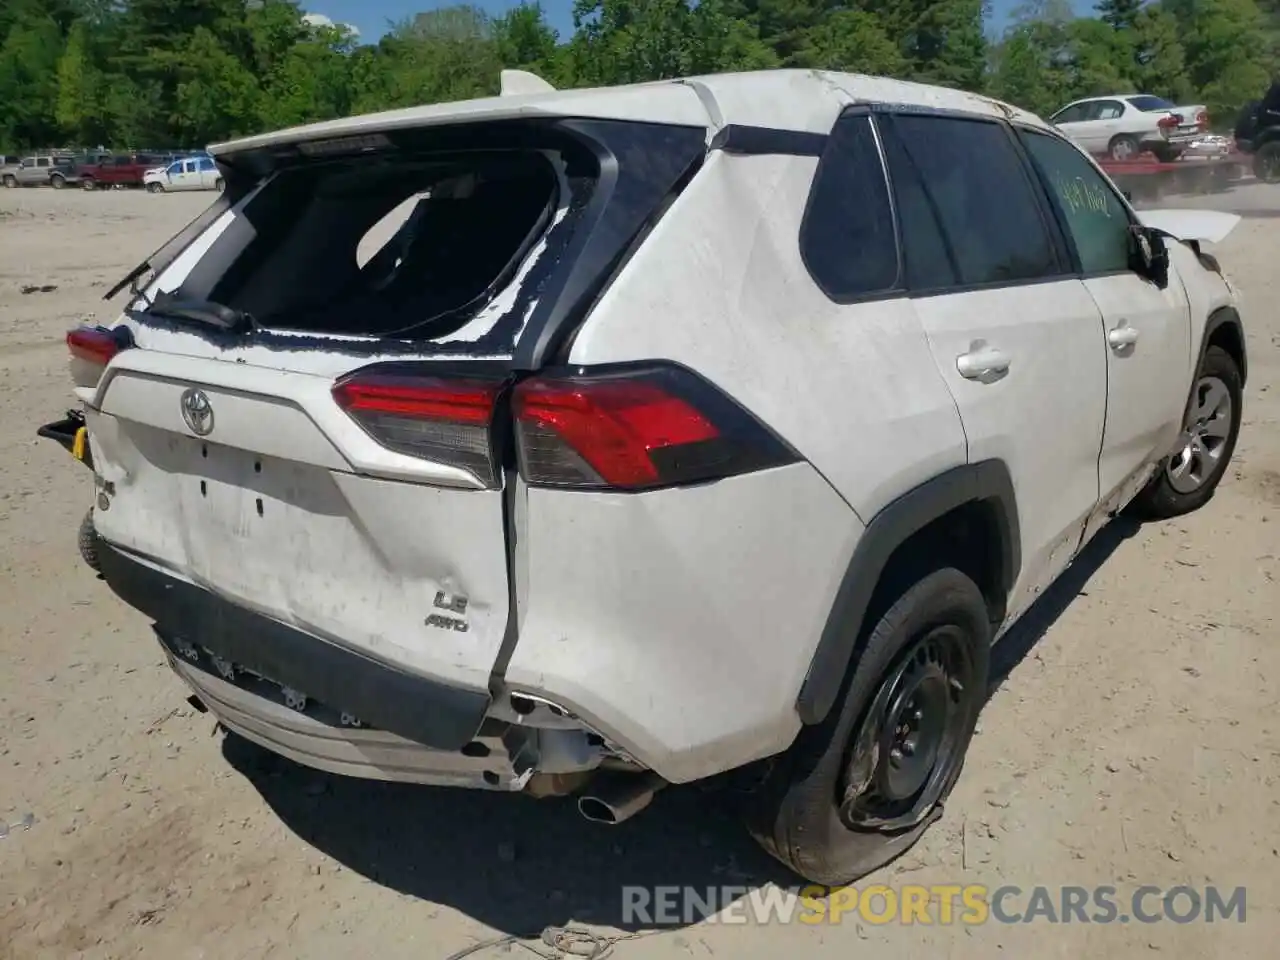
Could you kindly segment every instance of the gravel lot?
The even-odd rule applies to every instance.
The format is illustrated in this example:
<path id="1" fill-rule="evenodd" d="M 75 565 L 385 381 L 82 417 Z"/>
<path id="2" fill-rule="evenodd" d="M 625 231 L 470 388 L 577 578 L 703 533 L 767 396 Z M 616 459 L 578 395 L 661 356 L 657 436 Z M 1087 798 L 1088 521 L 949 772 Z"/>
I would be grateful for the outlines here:
<path id="1" fill-rule="evenodd" d="M 121 605 L 78 559 L 74 534 L 90 496 L 89 476 L 33 430 L 71 405 L 62 333 L 80 318 L 115 314 L 100 298 L 110 284 L 207 205 L 211 196 L 0 190 L 0 824 L 35 818 L 0 841 L 0 957 L 441 957 L 498 935 L 535 935 L 549 924 L 623 931 L 621 885 L 791 883 L 737 831 L 718 801 L 693 790 L 667 790 L 648 813 L 617 829 L 581 822 L 569 803 L 361 783 L 312 773 L 223 739 L 164 665 L 145 621 Z M 893 884 L 1113 885 L 1122 899 L 1139 886 L 1248 887 L 1246 923 L 879 925 L 849 918 L 841 926 L 690 924 L 617 944 L 618 960 L 712 955 L 768 960 L 784 955 L 971 958 L 1160 955 L 1191 958 L 1272 956 L 1280 930 L 1280 657 L 1275 619 L 1280 600 L 1280 318 L 1280 187 L 1251 186 L 1181 204 L 1243 211 L 1248 217 L 1217 253 L 1245 294 L 1251 356 L 1244 429 L 1234 466 L 1212 504 L 1184 521 L 1108 531 L 997 654 L 1004 671 L 948 811 L 917 849 L 872 880 Z"/>

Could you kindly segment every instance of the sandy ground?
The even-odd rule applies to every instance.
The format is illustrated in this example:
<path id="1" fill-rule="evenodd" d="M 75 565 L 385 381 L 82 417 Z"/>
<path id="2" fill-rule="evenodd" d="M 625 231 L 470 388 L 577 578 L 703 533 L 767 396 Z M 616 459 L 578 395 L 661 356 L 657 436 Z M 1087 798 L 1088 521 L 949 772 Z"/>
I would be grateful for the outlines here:
<path id="1" fill-rule="evenodd" d="M 87 473 L 33 430 L 70 405 L 62 333 L 80 318 L 114 314 L 100 298 L 110 284 L 200 211 L 210 196 L 0 190 L 0 823 L 16 824 L 0 842 L 0 957 L 442 957 L 500 934 L 535 935 L 549 924 L 625 930 L 621 886 L 791 883 L 737 831 L 719 801 L 690 790 L 668 790 L 644 816 L 614 829 L 583 823 L 568 803 L 372 784 L 315 774 L 223 739 L 166 667 L 143 619 L 121 605 L 78 559 L 74 533 L 91 494 Z M 944 817 L 913 852 L 873 879 L 891 884 L 1111 885 L 1122 899 L 1139 886 L 1247 887 L 1246 923 L 880 925 L 849 917 L 840 926 L 691 924 L 618 943 L 619 960 L 712 955 L 768 960 L 796 950 L 809 957 L 1054 957 L 1160 955 L 1190 958 L 1271 956 L 1280 930 L 1280 659 L 1275 620 L 1280 592 L 1280 321 L 1273 306 L 1280 297 L 1280 187 L 1251 187 L 1200 201 L 1250 215 L 1218 253 L 1247 298 L 1251 376 L 1237 460 L 1212 504 L 1184 521 L 1108 531 L 997 654 L 1004 676 L 986 710 L 964 776 Z"/>

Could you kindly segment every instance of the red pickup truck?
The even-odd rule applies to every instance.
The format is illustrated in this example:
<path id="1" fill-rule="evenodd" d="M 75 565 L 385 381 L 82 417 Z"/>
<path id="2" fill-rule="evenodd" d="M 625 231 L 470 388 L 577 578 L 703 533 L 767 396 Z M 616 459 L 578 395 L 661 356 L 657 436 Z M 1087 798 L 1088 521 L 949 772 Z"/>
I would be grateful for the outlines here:
<path id="1" fill-rule="evenodd" d="M 163 165 L 168 162 L 168 158 L 158 155 L 138 154 L 103 157 L 96 162 L 78 166 L 76 174 L 81 187 L 86 190 L 116 186 L 140 187 L 143 183 L 143 173 L 153 167 Z"/>

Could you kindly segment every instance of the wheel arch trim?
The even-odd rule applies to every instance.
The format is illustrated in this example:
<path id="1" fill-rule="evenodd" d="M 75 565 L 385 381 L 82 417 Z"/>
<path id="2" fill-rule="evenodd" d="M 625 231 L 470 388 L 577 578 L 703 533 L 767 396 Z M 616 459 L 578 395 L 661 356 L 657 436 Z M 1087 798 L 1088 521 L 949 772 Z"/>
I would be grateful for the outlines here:
<path id="1" fill-rule="evenodd" d="M 802 723 L 812 725 L 822 721 L 834 705 L 863 632 L 864 620 L 878 582 L 894 552 L 915 533 L 959 507 L 976 501 L 993 504 L 998 540 L 999 583 L 1006 595 L 1012 588 L 1021 567 L 1019 522 L 1011 471 L 1003 461 L 994 459 L 958 466 L 928 480 L 885 506 L 868 524 L 845 571 L 795 704 Z"/>
<path id="2" fill-rule="evenodd" d="M 1208 318 L 1201 333 L 1200 342 L 1195 364 L 1192 371 L 1193 381 L 1201 367 L 1214 334 L 1223 327 L 1233 327 L 1240 346 L 1239 364 L 1242 388 L 1247 381 L 1247 344 L 1242 321 L 1235 306 L 1222 306 L 1213 311 Z"/>

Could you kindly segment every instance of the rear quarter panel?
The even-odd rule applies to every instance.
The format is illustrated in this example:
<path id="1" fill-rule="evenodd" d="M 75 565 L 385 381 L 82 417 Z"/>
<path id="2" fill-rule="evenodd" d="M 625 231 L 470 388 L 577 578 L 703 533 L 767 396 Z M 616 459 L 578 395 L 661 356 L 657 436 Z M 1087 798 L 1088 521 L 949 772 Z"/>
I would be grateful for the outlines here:
<path id="1" fill-rule="evenodd" d="M 507 683 L 557 697 L 667 778 L 685 782 L 785 749 L 800 726 L 794 702 L 866 519 L 900 494 L 967 458 L 962 426 L 910 302 L 902 299 L 842 306 L 829 301 L 810 278 L 799 254 L 800 224 L 817 161 L 814 157 L 712 155 L 606 293 L 574 341 L 569 358 L 574 365 L 665 358 L 693 369 L 739 402 L 799 451 L 805 463 L 695 487 L 635 495 L 609 495 L 521 488 L 517 501 L 516 574 L 520 635 L 506 673 Z"/>

